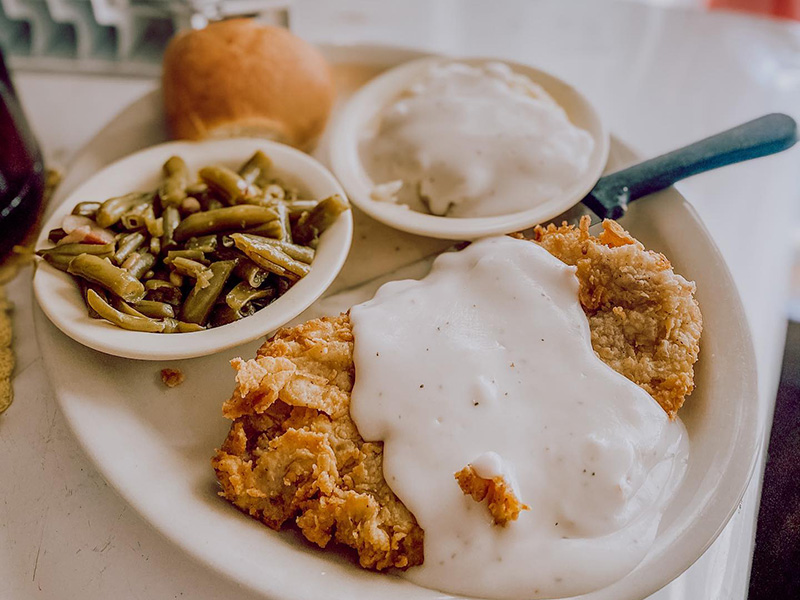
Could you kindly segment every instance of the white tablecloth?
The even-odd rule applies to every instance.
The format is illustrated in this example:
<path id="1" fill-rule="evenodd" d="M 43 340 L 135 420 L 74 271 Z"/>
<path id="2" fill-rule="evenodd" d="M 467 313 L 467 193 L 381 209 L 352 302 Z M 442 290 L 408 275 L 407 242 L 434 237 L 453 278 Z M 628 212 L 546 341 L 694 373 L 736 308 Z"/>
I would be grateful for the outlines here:
<path id="1" fill-rule="evenodd" d="M 297 2 L 293 10 L 292 28 L 311 41 L 397 44 L 450 53 L 504 57 L 545 67 L 578 85 L 594 99 L 613 132 L 648 156 L 662 152 L 767 112 L 783 111 L 800 120 L 800 25 L 733 15 L 667 10 L 620 2 L 407 0 L 393 3 L 350 0 L 336 3 Z M 16 303 L 15 342 L 18 364 L 14 378 L 16 402 L 0 421 L 0 598 L 10 600 L 79 598 L 83 600 L 181 598 L 251 600 L 252 596 L 192 561 L 150 528 L 104 482 L 77 445 L 56 406 L 34 337 L 28 279 L 23 276 L 10 286 L 9 294 Z M 792 238 L 800 193 L 800 149 L 700 176 L 678 186 L 700 213 L 728 261 L 742 296 L 752 329 L 758 358 L 761 419 L 770 422 L 782 354 Z M 51 161 L 63 163 L 128 102 L 158 85 L 156 81 L 18 73 L 15 81 L 33 127 Z M 689 571 L 655 596 L 655 600 L 745 599 L 761 478 L 758 472 L 738 512 L 716 543 Z"/>

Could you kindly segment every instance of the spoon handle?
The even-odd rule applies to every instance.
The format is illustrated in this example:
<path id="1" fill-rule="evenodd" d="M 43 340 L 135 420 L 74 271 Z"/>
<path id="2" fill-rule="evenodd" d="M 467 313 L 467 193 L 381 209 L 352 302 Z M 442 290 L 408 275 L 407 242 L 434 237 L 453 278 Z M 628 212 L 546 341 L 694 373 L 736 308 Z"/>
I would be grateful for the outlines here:
<path id="1" fill-rule="evenodd" d="M 774 112 L 681 148 L 600 178 L 590 193 L 583 199 L 583 203 L 601 218 L 617 219 L 623 215 L 629 203 L 641 197 L 661 190 L 685 178 L 714 169 L 735 163 L 776 153 L 789 148 L 797 141 L 797 124 L 790 116 Z"/>

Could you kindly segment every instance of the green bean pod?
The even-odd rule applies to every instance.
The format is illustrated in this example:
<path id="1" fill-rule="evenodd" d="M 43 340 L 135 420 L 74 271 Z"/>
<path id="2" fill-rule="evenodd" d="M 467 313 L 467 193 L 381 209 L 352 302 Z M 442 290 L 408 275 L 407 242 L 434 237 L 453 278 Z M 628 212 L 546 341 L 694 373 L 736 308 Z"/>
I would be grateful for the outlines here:
<path id="1" fill-rule="evenodd" d="M 198 173 L 202 181 L 207 184 L 209 188 L 219 195 L 225 203 L 231 205 L 252 203 L 258 200 L 261 195 L 258 189 L 251 185 L 244 179 L 234 171 L 224 166 L 210 166 L 202 168 Z"/>
<path id="2" fill-rule="evenodd" d="M 68 266 L 67 272 L 97 284 L 127 301 L 134 302 L 141 300 L 145 292 L 143 284 L 133 275 L 129 272 L 113 265 L 108 261 L 91 254 L 81 254 L 73 259 Z"/>
<path id="3" fill-rule="evenodd" d="M 273 165 L 272 161 L 263 151 L 258 150 L 247 162 L 243 164 L 238 173 L 248 184 L 253 184 L 262 188 L 269 183 L 268 174 Z"/>
<path id="4" fill-rule="evenodd" d="M 186 250 L 199 250 L 202 252 L 212 252 L 216 250 L 218 245 L 218 239 L 216 235 L 212 234 L 203 236 L 190 238 L 185 245 Z"/>
<path id="5" fill-rule="evenodd" d="M 132 260 L 130 264 L 125 267 L 128 273 L 137 279 L 141 279 L 155 264 L 156 261 L 155 256 L 147 252 L 141 252 Z"/>
<path id="6" fill-rule="evenodd" d="M 176 257 L 168 264 L 172 269 L 179 274 L 191 277 L 197 280 L 197 284 L 204 282 L 206 286 L 212 275 L 209 268 L 199 262 L 182 257 Z"/>
<path id="7" fill-rule="evenodd" d="M 157 333 L 164 332 L 166 326 L 163 322 L 144 317 L 140 317 L 126 314 L 114 308 L 104 300 L 93 290 L 89 289 L 87 292 L 87 301 L 89 305 L 99 316 L 124 329 L 136 331 Z"/>
<path id="8" fill-rule="evenodd" d="M 321 201 L 311 210 L 301 216 L 293 231 L 293 236 L 296 242 L 301 244 L 308 245 L 316 241 L 319 235 L 325 231 L 336 219 L 341 213 L 349 209 L 348 202 L 338 195 L 334 195 Z"/>
<path id="9" fill-rule="evenodd" d="M 304 213 L 312 210 L 320 203 L 315 200 L 290 200 L 283 203 L 285 204 L 290 216 L 300 216 Z"/>
<path id="10" fill-rule="evenodd" d="M 168 206 L 163 210 L 162 217 L 162 227 L 163 231 L 161 241 L 161 246 L 162 250 L 168 250 L 175 247 L 176 243 L 174 235 L 181 222 L 181 218 L 178 208 L 175 206 Z"/>
<path id="11" fill-rule="evenodd" d="M 280 240 L 264 237 L 261 241 L 264 243 L 278 247 L 293 259 L 309 264 L 313 261 L 315 254 L 315 250 L 308 246 L 302 246 L 295 244 L 285 242 Z"/>
<path id="12" fill-rule="evenodd" d="M 73 215 L 82 216 L 94 219 L 97 213 L 101 206 L 101 202 L 79 202 L 73 209 L 71 213 Z"/>
<path id="13" fill-rule="evenodd" d="M 184 160 L 177 156 L 172 156 L 163 166 L 163 171 L 165 178 L 162 182 L 158 190 L 158 194 L 161 202 L 162 209 L 169 207 L 176 207 L 187 197 L 186 188 L 189 182 L 189 170 Z"/>
<path id="14" fill-rule="evenodd" d="M 269 271 L 265 270 L 249 259 L 240 259 L 237 263 L 234 269 L 234 274 L 240 279 L 248 283 L 251 287 L 258 288 L 269 278 Z"/>
<path id="15" fill-rule="evenodd" d="M 265 242 L 263 237 L 245 234 L 232 234 L 231 237 L 234 241 L 237 248 L 243 252 L 254 262 L 266 270 L 291 279 L 297 279 L 308 274 L 310 267 L 306 264 L 294 259 L 278 247 Z"/>
<path id="16" fill-rule="evenodd" d="M 235 311 L 239 311 L 250 302 L 257 299 L 268 298 L 275 298 L 276 289 L 269 287 L 261 289 L 252 287 L 246 282 L 242 281 L 232 288 L 226 296 L 225 301 L 228 306 Z"/>
<path id="17" fill-rule="evenodd" d="M 176 258 L 182 258 L 208 265 L 210 261 L 206 259 L 203 251 L 196 249 L 187 249 L 183 250 L 172 250 L 168 251 L 167 255 L 164 259 L 164 263 L 168 265 Z"/>
<path id="18" fill-rule="evenodd" d="M 203 325 L 207 322 L 210 313 L 215 303 L 219 297 L 234 267 L 234 261 L 220 261 L 212 264 L 209 268 L 212 272 L 212 276 L 207 285 L 202 287 L 199 280 L 188 296 L 181 310 L 181 320 L 192 323 Z"/>
<path id="19" fill-rule="evenodd" d="M 132 192 L 124 195 L 106 200 L 97 211 L 95 216 L 95 220 L 100 227 L 107 228 L 117 223 L 123 215 L 136 206 L 141 204 L 146 201 L 151 203 L 153 198 L 153 193 Z"/>
<path id="20" fill-rule="evenodd" d="M 175 318 L 175 311 L 173 306 L 168 303 L 149 300 L 143 300 L 134 304 L 132 307 L 144 316 L 157 319 Z"/>
<path id="21" fill-rule="evenodd" d="M 123 236 L 119 241 L 117 250 L 113 257 L 113 262 L 118 265 L 121 265 L 131 253 L 138 249 L 145 241 L 145 236 L 140 232 L 134 232 Z"/>
<path id="22" fill-rule="evenodd" d="M 241 232 L 244 233 L 277 239 L 283 239 L 286 235 L 286 231 L 281 221 L 276 219 L 277 220 L 260 225 L 256 227 L 248 228 Z"/>
<path id="23" fill-rule="evenodd" d="M 106 298 L 106 301 L 115 309 L 125 314 L 138 317 L 146 317 L 146 316 L 118 297 L 112 296 L 110 299 Z"/>
<path id="24" fill-rule="evenodd" d="M 277 220 L 278 216 L 276 209 L 251 205 L 240 205 L 192 214 L 183 220 L 174 231 L 174 239 L 178 242 L 183 242 L 192 237 L 198 237 L 204 235 L 226 231 L 239 231 Z"/>
<path id="25" fill-rule="evenodd" d="M 72 244 L 64 244 L 37 251 L 40 256 L 55 255 L 60 255 L 77 256 L 81 254 L 92 254 L 104 258 L 111 257 L 114 253 L 115 243 L 101 244 L 70 243 Z"/>
<path id="26" fill-rule="evenodd" d="M 147 300 L 165 303 L 175 306 L 179 306 L 182 301 L 182 293 L 179 287 L 175 286 L 169 282 L 157 279 L 152 279 L 145 282 L 146 296 Z"/>
<path id="27" fill-rule="evenodd" d="M 152 204 L 145 202 L 134 206 L 122 215 L 119 222 L 124 229 L 129 231 L 146 228 L 148 208 L 152 212 Z"/>

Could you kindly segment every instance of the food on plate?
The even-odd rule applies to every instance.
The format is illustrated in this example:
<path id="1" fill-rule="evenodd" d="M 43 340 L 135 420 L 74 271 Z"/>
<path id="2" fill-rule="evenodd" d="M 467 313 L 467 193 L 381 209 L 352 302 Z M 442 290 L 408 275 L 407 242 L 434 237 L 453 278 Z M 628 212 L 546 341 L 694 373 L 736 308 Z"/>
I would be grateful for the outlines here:
<path id="1" fill-rule="evenodd" d="M 605 220 L 599 237 L 589 234 L 589 219 L 584 217 L 578 228 L 552 225 L 535 228 L 534 239 L 552 254 L 566 263 L 577 267 L 580 300 L 589 321 L 593 348 L 604 362 L 643 388 L 656 399 L 671 418 L 675 418 L 677 411 L 694 388 L 694 366 L 699 354 L 699 341 L 702 329 L 702 315 L 694 297 L 695 285 L 674 272 L 668 259 L 660 253 L 648 251 L 615 221 Z"/>
<path id="2" fill-rule="evenodd" d="M 180 369 L 172 368 L 165 368 L 160 371 L 160 376 L 163 384 L 171 389 L 182 384 L 185 380 L 185 375 Z"/>
<path id="3" fill-rule="evenodd" d="M 329 66 L 316 48 L 282 28 L 260 24 L 250 19 L 232 19 L 209 24 L 206 28 L 179 33 L 169 44 L 164 55 L 162 83 L 168 125 L 174 138 L 197 140 L 212 138 L 243 136 L 264 137 L 309 150 L 323 131 L 334 102 L 335 90 Z"/>
<path id="4" fill-rule="evenodd" d="M 235 322 L 269 305 L 310 271 L 319 237 L 349 205 L 338 194 L 320 201 L 299 199 L 296 191 L 276 178 L 270 159 L 260 150 L 237 171 L 217 164 L 199 170 L 199 180 L 194 179 L 182 158 L 173 155 L 163 166 L 163 179 L 156 191 L 132 192 L 102 201 L 93 198 L 79 203 L 48 236 L 53 246 L 37 252 L 47 263 L 76 277 L 91 317 L 102 318 L 122 328 L 136 331 L 166 333 L 198 331 Z"/>
<path id="5" fill-rule="evenodd" d="M 676 412 L 690 391 L 702 324 L 692 285 L 674 272 L 665 257 L 648 251 L 614 222 L 605 221 L 600 237 L 590 236 L 586 219 L 579 227 L 537 228 L 537 243 L 510 237 L 486 238 L 459 252 L 440 255 L 426 279 L 386 283 L 371 300 L 338 317 L 318 319 L 279 332 L 262 346 L 254 360 L 235 360 L 237 387 L 222 411 L 234 424 L 212 462 L 226 499 L 274 529 L 293 520 L 307 538 L 324 547 L 333 539 L 356 549 L 362 566 L 378 569 L 401 567 L 405 578 L 447 592 L 496 598 L 565 597 L 603 587 L 625 575 L 643 558 L 653 540 L 662 514 L 684 474 L 689 442 Z M 683 354 L 671 346 L 689 347 Z"/>
<path id="6" fill-rule="evenodd" d="M 486 501 L 487 508 L 495 524 L 504 526 L 509 522 L 517 519 L 521 511 L 530 509 L 530 507 L 520 502 L 512 482 L 507 474 L 498 474 L 498 470 L 492 469 L 490 465 L 476 465 L 471 463 L 454 474 L 455 478 L 463 493 L 469 495 L 477 502 Z M 495 453 L 486 453 L 490 455 Z"/>
<path id="7" fill-rule="evenodd" d="M 295 523 L 309 540 L 324 548 L 333 540 L 356 549 L 362 567 L 378 569 L 403 568 L 423 563 L 422 532 L 411 513 L 396 497 L 382 474 L 382 444 L 364 442 L 350 416 L 349 402 L 354 376 L 352 353 L 353 335 L 347 315 L 311 321 L 290 329 L 282 329 L 250 361 L 233 360 L 237 372 L 235 392 L 223 407 L 223 414 L 234 421 L 226 440 L 212 461 L 222 487 L 222 494 L 244 512 L 276 530 L 289 520 Z"/>
<path id="8" fill-rule="evenodd" d="M 371 197 L 376 201 L 395 202 L 421 212 L 450 217 L 488 217 L 508 214 L 531 208 L 558 196 L 587 170 L 594 143 L 590 134 L 571 123 L 567 114 L 542 87 L 502 63 L 472 65 L 456 62 L 436 62 L 397 98 L 381 111 L 361 142 L 360 154 L 367 172 L 375 184 Z"/>

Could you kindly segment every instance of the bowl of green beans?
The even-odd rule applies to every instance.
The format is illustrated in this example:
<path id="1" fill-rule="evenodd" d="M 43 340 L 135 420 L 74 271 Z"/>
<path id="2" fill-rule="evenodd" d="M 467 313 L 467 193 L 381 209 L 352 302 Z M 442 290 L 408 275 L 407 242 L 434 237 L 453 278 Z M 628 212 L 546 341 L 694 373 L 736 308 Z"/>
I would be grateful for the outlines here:
<path id="1" fill-rule="evenodd" d="M 310 156 L 283 144 L 259 139 L 243 138 L 200 142 L 168 142 L 138 152 L 105 167 L 72 193 L 51 215 L 37 243 L 37 266 L 33 284 L 35 296 L 44 313 L 65 334 L 90 348 L 121 357 L 151 360 L 182 359 L 212 354 L 269 334 L 297 316 L 325 292 L 340 270 L 350 249 L 353 227 L 351 210 L 340 184 L 324 166 Z"/>

